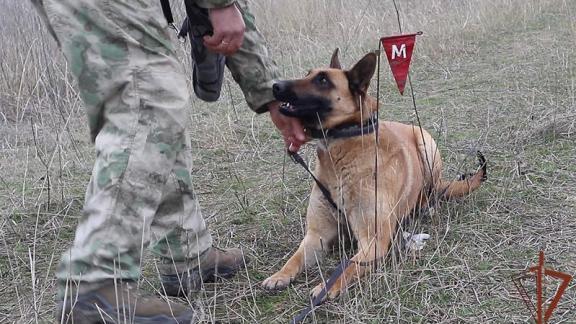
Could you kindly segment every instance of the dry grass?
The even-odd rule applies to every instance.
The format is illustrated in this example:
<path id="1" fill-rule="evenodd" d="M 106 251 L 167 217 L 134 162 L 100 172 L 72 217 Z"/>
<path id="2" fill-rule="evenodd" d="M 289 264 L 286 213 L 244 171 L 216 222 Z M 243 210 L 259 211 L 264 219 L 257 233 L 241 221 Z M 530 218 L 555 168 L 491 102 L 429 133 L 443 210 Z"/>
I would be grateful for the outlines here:
<path id="1" fill-rule="evenodd" d="M 530 319 L 509 277 L 536 262 L 539 249 L 545 249 L 548 266 L 572 274 L 576 273 L 576 145 L 574 139 L 576 114 L 576 2 L 568 0 L 398 0 L 404 31 L 425 31 L 417 43 L 412 68 L 413 82 L 423 125 L 436 137 L 444 157 L 447 176 L 454 177 L 472 167 L 474 150 L 481 149 L 489 160 L 489 182 L 465 201 L 444 204 L 435 214 L 413 225 L 433 236 L 419 258 L 392 259 L 342 298 L 319 307 L 311 322 L 369 323 L 386 322 L 526 322 Z M 52 315 L 55 264 L 72 239 L 93 159 L 81 103 L 64 61 L 27 2 L 0 0 L 0 44 L 0 323 L 48 322 Z M 306 304 L 307 293 L 338 263 L 338 252 L 328 256 L 320 268 L 311 269 L 284 292 L 270 293 L 261 290 L 258 283 L 279 268 L 296 247 L 304 232 L 303 217 L 310 185 L 310 177 L 283 157 L 281 140 L 265 116 L 255 116 L 246 108 L 239 90 L 228 77 L 229 89 L 217 105 L 192 101 L 190 120 L 195 162 L 192 174 L 210 226 L 220 246 L 241 246 L 252 258 L 246 272 L 227 282 L 207 285 L 196 297 L 207 322 L 286 322 Z M 252 3 L 258 22 L 285 77 L 298 77 L 311 67 L 327 64 L 331 50 L 340 46 L 344 64 L 348 66 L 377 45 L 378 37 L 398 33 L 392 1 L 263 0 Z M 398 96 L 387 67 L 382 66 L 381 118 L 413 122 L 410 98 Z M 576 289 L 571 285 L 553 318 L 553 322 L 575 322 Z M 158 280 L 153 266 L 149 261 L 144 268 L 146 288 L 152 291 Z M 181 49 L 185 69 L 190 70 L 185 47 Z M 312 159 L 311 146 L 303 151 Z M 548 295 L 552 294 L 554 283 L 549 283 Z"/>

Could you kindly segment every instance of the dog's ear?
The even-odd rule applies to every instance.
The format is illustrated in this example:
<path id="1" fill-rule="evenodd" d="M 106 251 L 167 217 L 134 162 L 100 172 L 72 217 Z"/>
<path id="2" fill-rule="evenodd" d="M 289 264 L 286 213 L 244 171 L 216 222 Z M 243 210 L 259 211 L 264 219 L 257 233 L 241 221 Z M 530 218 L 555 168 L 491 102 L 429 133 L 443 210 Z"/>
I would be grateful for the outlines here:
<path id="1" fill-rule="evenodd" d="M 342 69 L 339 59 L 338 55 L 339 51 L 339 48 L 336 48 L 333 53 L 331 59 L 329 68 L 339 69 Z"/>
<path id="2" fill-rule="evenodd" d="M 361 60 L 356 63 L 352 69 L 346 72 L 349 83 L 350 90 L 355 94 L 366 95 L 369 85 L 371 79 L 376 69 L 377 57 L 375 53 L 372 52 L 365 55 Z"/>

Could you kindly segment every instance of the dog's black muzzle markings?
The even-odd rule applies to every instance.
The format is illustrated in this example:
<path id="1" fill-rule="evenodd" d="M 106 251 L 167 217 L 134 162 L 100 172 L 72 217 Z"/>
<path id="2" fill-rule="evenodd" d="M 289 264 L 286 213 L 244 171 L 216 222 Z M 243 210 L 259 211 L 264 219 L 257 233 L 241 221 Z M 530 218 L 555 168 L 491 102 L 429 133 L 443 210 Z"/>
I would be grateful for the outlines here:
<path id="1" fill-rule="evenodd" d="M 324 116 L 332 110 L 330 100 L 323 97 L 311 95 L 299 96 L 293 91 L 293 81 L 278 81 L 273 86 L 273 94 L 276 99 L 284 103 L 280 108 L 280 112 L 286 116 L 298 118 L 306 125 L 315 125 L 319 123 L 318 119 L 323 120 Z"/>
<path id="2" fill-rule="evenodd" d="M 292 82 L 290 81 L 279 81 L 275 83 L 274 83 L 272 88 L 273 94 L 276 99 L 280 101 L 287 102 L 295 100 L 296 96 L 296 95 L 292 90 Z"/>

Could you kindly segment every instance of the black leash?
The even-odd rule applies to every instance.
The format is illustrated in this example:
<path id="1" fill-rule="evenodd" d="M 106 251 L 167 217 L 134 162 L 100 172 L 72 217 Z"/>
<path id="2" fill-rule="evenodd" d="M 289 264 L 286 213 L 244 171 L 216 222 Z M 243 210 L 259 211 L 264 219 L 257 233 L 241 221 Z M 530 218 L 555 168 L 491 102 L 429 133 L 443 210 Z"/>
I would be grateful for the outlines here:
<path id="1" fill-rule="evenodd" d="M 337 211 L 339 215 L 343 214 L 337 205 L 335 201 L 334 201 L 330 192 L 315 176 L 300 154 L 298 152 L 294 152 L 288 151 L 288 153 L 294 162 L 301 165 L 311 176 L 321 191 L 323 195 L 330 205 Z"/>
<path id="2" fill-rule="evenodd" d="M 327 293 L 351 262 L 352 261 L 348 259 L 344 259 L 337 267 L 328 280 L 319 294 L 315 298 L 310 301 L 310 305 L 300 312 L 292 319 L 291 324 L 297 324 L 301 322 L 318 306 L 322 303 Z"/>
<path id="3" fill-rule="evenodd" d="M 347 125 L 335 128 L 327 129 L 328 130 L 313 129 L 309 130 L 309 134 L 312 138 L 321 139 L 332 139 L 345 138 L 366 135 L 371 133 L 378 129 L 378 119 L 376 114 L 373 114 L 368 120 L 361 125 Z M 338 215 L 344 215 L 334 200 L 330 192 L 323 183 L 319 181 L 301 156 L 298 152 L 286 151 L 294 162 L 301 165 L 311 176 L 321 191 L 323 195 L 328 202 L 338 213 Z"/>
<path id="4" fill-rule="evenodd" d="M 376 115 L 372 115 L 363 125 L 348 125 L 341 127 L 325 130 L 311 130 L 310 134 L 313 138 L 328 139 L 342 138 L 358 136 L 369 134 L 375 131 L 378 126 L 378 120 Z M 332 287 L 349 265 L 353 263 L 363 266 L 373 265 L 374 261 L 368 262 L 358 262 L 347 259 L 343 259 L 333 272 L 321 291 L 314 299 L 310 300 L 310 305 L 297 314 L 290 323 L 296 324 L 301 322 L 318 306 L 322 303 L 327 293 Z M 332 197 L 331 193 L 327 187 L 317 178 L 299 153 L 288 151 L 289 155 L 294 162 L 301 165 L 311 176 L 327 201 L 337 212 L 339 216 L 344 214 Z"/>
<path id="5" fill-rule="evenodd" d="M 321 291 L 314 299 L 310 300 L 310 305 L 298 313 L 291 321 L 292 324 L 297 324 L 301 322 L 318 306 L 322 303 L 328 291 L 332 288 L 335 283 L 350 264 L 354 263 L 360 266 L 370 266 L 377 264 L 378 260 L 366 262 L 359 262 L 348 259 L 343 259 L 333 272 Z M 344 214 L 333 199 L 329 190 L 315 176 L 299 153 L 289 151 L 287 152 L 295 163 L 300 164 L 311 176 L 321 191 L 323 195 L 330 205 L 337 211 L 339 216 Z M 383 257 L 378 259 L 383 259 Z"/>
<path id="6" fill-rule="evenodd" d="M 298 313 L 291 321 L 292 324 L 297 324 L 301 322 L 318 306 L 322 303 L 327 293 L 351 262 L 349 259 L 344 259 L 337 267 L 328 280 L 319 294 L 314 299 L 310 300 L 310 305 Z M 311 176 L 327 201 L 337 212 L 339 216 L 343 214 L 341 210 L 333 199 L 330 192 L 316 177 L 299 153 L 288 151 L 289 155 L 294 162 L 301 165 Z"/>

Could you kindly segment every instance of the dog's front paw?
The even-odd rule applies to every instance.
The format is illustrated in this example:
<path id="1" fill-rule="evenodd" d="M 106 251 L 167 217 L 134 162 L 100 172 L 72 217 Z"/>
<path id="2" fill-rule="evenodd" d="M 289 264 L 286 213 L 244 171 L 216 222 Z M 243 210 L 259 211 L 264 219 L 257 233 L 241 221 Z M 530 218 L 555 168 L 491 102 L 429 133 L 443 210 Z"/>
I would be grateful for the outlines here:
<path id="1" fill-rule="evenodd" d="M 342 283 L 341 280 L 337 280 L 334 284 L 328 291 L 321 301 L 323 301 L 327 299 L 334 299 L 338 297 L 345 292 L 345 288 L 342 287 Z M 325 285 L 326 284 L 322 283 L 318 285 L 310 292 L 310 295 L 312 299 L 316 299 L 321 293 L 325 287 Z"/>
<path id="2" fill-rule="evenodd" d="M 262 286 L 264 288 L 269 290 L 280 289 L 286 288 L 290 283 L 293 279 L 293 278 L 280 272 L 278 272 L 263 281 Z"/>

